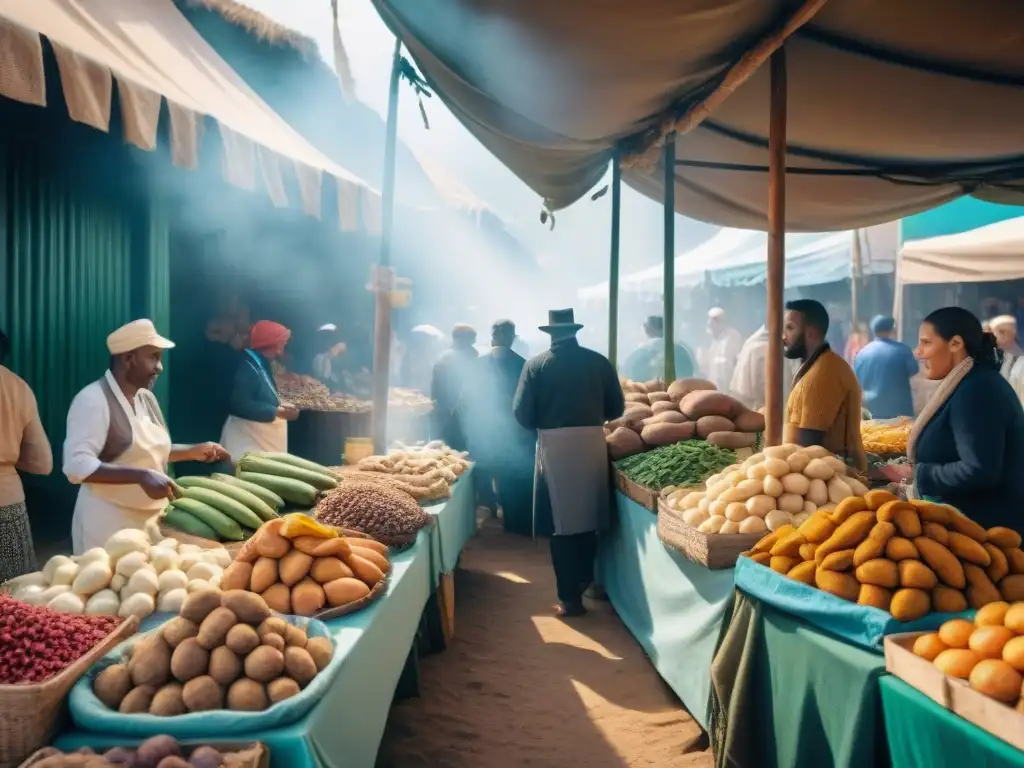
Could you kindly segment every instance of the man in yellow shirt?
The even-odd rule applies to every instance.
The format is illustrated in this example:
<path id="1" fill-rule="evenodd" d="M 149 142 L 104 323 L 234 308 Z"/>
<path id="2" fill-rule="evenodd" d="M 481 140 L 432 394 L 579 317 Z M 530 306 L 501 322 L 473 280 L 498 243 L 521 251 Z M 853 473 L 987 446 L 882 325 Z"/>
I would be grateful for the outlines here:
<path id="1" fill-rule="evenodd" d="M 786 358 L 801 361 L 786 407 L 784 427 L 784 441 L 804 446 L 821 445 L 860 471 L 865 471 L 867 467 L 860 430 L 862 393 L 857 379 L 849 363 L 833 351 L 825 340 L 829 325 L 829 314 L 821 303 L 809 298 L 786 302 L 783 330 L 784 353 Z"/>

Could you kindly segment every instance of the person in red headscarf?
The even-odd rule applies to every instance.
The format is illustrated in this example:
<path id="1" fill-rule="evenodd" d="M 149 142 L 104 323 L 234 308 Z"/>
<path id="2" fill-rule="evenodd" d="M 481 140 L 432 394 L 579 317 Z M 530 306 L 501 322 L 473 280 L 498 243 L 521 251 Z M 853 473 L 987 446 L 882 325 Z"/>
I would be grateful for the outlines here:
<path id="1" fill-rule="evenodd" d="M 290 330 L 279 323 L 264 320 L 256 323 L 251 327 L 249 345 L 235 374 L 228 410 L 229 414 L 222 430 L 221 443 L 236 463 L 244 453 L 254 451 L 287 452 L 288 422 L 297 418 L 299 412 L 295 405 L 280 400 L 270 361 L 281 357 L 291 336 Z"/>

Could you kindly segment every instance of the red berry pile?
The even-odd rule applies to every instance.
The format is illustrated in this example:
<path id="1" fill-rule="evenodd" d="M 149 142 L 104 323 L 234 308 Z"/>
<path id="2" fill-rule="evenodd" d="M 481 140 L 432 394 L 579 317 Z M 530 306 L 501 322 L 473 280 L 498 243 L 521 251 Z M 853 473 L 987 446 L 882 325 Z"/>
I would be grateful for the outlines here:
<path id="1" fill-rule="evenodd" d="M 87 653 L 112 632 L 124 620 L 117 617 L 76 615 L 61 613 L 45 607 L 31 606 L 5 595 L 0 595 L 0 684 L 27 684 L 44 682 L 57 674 Z"/>

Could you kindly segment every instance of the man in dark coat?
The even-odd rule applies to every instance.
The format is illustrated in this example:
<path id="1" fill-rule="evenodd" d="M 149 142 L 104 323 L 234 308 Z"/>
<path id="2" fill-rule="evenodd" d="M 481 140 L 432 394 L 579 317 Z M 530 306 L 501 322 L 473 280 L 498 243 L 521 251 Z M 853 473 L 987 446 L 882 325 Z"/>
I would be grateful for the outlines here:
<path id="1" fill-rule="evenodd" d="M 465 430 L 458 413 L 458 408 L 463 390 L 469 380 L 479 354 L 474 347 L 477 334 L 471 326 L 459 324 L 454 327 L 452 333 L 452 347 L 443 353 L 433 367 L 431 383 L 431 396 L 434 408 L 433 415 L 436 434 L 451 448 L 461 451 L 466 450 Z"/>
<path id="2" fill-rule="evenodd" d="M 607 525 L 611 500 L 608 458 L 602 424 L 623 414 L 624 398 L 615 368 L 603 355 L 580 346 L 575 335 L 583 327 L 575 322 L 572 309 L 550 311 L 548 325 L 539 328 L 552 337 L 551 349 L 531 359 L 524 368 L 514 402 L 514 413 L 522 427 L 538 430 L 534 502 L 535 533 L 551 535 L 550 546 L 562 616 L 578 616 L 585 612 L 582 601 L 584 590 L 592 583 L 598 531 Z"/>
<path id="3" fill-rule="evenodd" d="M 504 528 L 507 532 L 528 536 L 532 533 L 533 474 L 536 432 L 521 426 L 513 417 L 513 401 L 526 360 L 511 349 L 516 334 L 515 325 L 509 320 L 498 320 L 492 327 L 491 348 L 476 361 L 465 395 L 465 407 L 460 410 L 460 415 L 464 414 L 470 453 L 475 462 L 474 475 L 477 479 L 481 502 L 488 498 L 487 491 L 496 487 L 497 494 L 495 502 L 502 510 Z"/>

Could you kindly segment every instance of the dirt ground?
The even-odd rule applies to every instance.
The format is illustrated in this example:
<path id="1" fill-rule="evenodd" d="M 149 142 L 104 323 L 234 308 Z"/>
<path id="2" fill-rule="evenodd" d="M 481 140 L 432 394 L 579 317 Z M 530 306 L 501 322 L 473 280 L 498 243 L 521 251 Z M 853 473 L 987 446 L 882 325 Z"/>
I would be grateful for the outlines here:
<path id="1" fill-rule="evenodd" d="M 585 617 L 563 621 L 553 617 L 554 583 L 546 544 L 504 534 L 496 521 L 487 521 L 464 553 L 456 579 L 456 636 L 445 651 L 422 660 L 420 697 L 396 704 L 391 713 L 377 764 L 383 768 L 430 766 L 437 768 L 587 765 L 591 768 L 627 766 L 706 767 L 714 764 L 705 735 L 661 680 L 639 646 L 607 603 L 588 602 L 590 612 Z"/>

